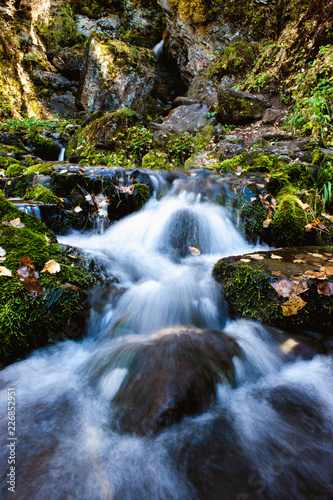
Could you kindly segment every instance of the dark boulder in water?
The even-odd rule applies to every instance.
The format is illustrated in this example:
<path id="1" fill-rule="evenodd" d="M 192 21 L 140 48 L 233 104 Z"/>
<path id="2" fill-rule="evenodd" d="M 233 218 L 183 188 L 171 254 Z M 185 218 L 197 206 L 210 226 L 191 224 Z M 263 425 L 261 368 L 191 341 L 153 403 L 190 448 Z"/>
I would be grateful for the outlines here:
<path id="1" fill-rule="evenodd" d="M 178 422 L 186 415 L 194 415 L 204 412 L 214 403 L 216 396 L 217 384 L 224 381 L 235 384 L 233 357 L 240 354 L 240 349 L 233 339 L 218 331 L 197 329 L 193 327 L 174 327 L 169 329 L 164 329 L 150 337 L 134 336 L 120 341 L 121 345 L 113 349 L 107 360 L 102 360 L 97 375 L 101 386 L 109 387 L 115 369 L 126 369 L 127 372 L 117 393 L 111 395 L 116 425 L 120 431 L 144 435 L 154 435 L 166 427 Z"/>

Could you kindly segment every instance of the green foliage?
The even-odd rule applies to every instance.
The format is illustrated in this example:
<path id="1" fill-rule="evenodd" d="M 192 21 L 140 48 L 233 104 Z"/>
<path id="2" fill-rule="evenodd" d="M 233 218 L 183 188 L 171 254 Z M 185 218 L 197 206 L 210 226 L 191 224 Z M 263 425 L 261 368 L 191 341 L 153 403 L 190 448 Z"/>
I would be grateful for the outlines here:
<path id="1" fill-rule="evenodd" d="M 13 163 L 7 168 L 6 172 L 6 176 L 9 177 L 15 177 L 19 176 L 23 173 L 24 167 L 22 166 L 18 163 Z"/>
<path id="2" fill-rule="evenodd" d="M 146 154 L 142 159 L 142 167 L 144 168 L 157 169 L 167 169 L 169 170 L 175 168 L 169 163 L 167 154 L 163 152 L 155 150 L 154 150 L 149 153 Z"/>
<path id="3" fill-rule="evenodd" d="M 34 134 L 43 133 L 44 129 L 53 130 L 57 127 L 59 122 L 55 120 L 45 120 L 39 119 L 35 117 L 31 117 L 26 119 L 8 119 L 0 123 L 0 132 L 6 132 L 10 134 L 17 132 L 23 134 L 27 134 L 32 137 Z"/>
<path id="4" fill-rule="evenodd" d="M 170 136 L 168 143 L 168 149 L 169 157 L 177 164 L 184 164 L 185 162 L 191 155 L 194 150 L 195 143 L 194 140 L 194 135 L 188 132 L 184 132 L 176 136 Z"/>
<path id="5" fill-rule="evenodd" d="M 48 49 L 55 49 L 61 47 L 70 47 L 83 42 L 84 38 L 78 33 L 74 14 L 72 9 L 69 5 L 65 5 L 56 16 L 51 18 L 48 24 L 41 20 L 38 27 L 38 33 Z"/>
<path id="6" fill-rule="evenodd" d="M 38 201 L 48 204 L 58 204 L 61 202 L 60 201 L 57 196 L 56 196 L 47 188 L 40 184 L 39 184 L 29 188 L 28 188 L 25 194 L 24 198 L 29 200 Z"/>
<path id="7" fill-rule="evenodd" d="M 149 199 L 150 198 L 150 194 L 148 186 L 144 184 L 138 183 L 139 184 L 135 184 L 133 193 L 134 205 L 136 211 L 140 210 Z"/>
<path id="8" fill-rule="evenodd" d="M 170 0 L 170 4 L 176 7 L 181 17 L 191 22 L 196 23 L 204 23 L 213 18 L 216 14 L 219 3 L 219 0 Z"/>
<path id="9" fill-rule="evenodd" d="M 278 208 L 274 216 L 271 224 L 271 228 L 274 240 L 277 245 L 281 245 L 290 246 L 303 244 L 305 239 L 305 227 L 307 222 L 303 210 L 298 205 L 296 196 L 289 194 L 285 194 L 280 198 Z"/>
<path id="10" fill-rule="evenodd" d="M 153 134 L 152 130 L 148 129 L 141 125 L 137 125 L 128 129 L 128 134 L 126 140 L 127 147 L 128 151 L 132 154 L 134 159 L 141 160 L 151 147 L 152 142 Z"/>
<path id="11" fill-rule="evenodd" d="M 248 202 L 244 203 L 240 211 L 240 220 L 244 228 L 245 233 L 248 239 L 253 243 L 257 243 L 258 239 L 262 241 L 262 235 L 264 230 L 263 223 L 267 216 L 267 211 L 262 205 L 260 201 L 257 199 L 253 202 Z"/>
<path id="12" fill-rule="evenodd" d="M 232 43 L 222 50 L 222 51 L 209 69 L 207 74 L 211 77 L 215 77 L 219 79 L 226 75 L 242 75 L 252 68 L 259 54 L 259 44 L 255 43 L 240 41 Z"/>

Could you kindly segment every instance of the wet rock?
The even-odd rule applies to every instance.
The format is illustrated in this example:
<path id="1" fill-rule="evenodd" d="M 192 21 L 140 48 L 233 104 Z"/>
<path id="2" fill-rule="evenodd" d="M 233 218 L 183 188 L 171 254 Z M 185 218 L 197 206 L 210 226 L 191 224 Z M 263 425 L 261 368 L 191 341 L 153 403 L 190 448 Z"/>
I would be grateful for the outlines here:
<path id="1" fill-rule="evenodd" d="M 42 135 L 38 134 L 33 137 L 31 141 L 34 153 L 37 156 L 44 160 L 48 160 L 53 161 L 58 160 L 59 155 L 61 150 L 61 146 L 57 143 L 50 139 Z"/>
<path id="2" fill-rule="evenodd" d="M 333 264 L 331 247 L 291 247 L 287 248 L 222 259 L 215 264 L 213 271 L 213 277 L 223 285 L 225 298 L 233 312 L 237 315 L 257 319 L 292 332 L 296 330 L 304 330 L 318 332 L 325 336 L 333 335 Z"/>
<path id="3" fill-rule="evenodd" d="M 118 391 L 112 398 L 117 425 L 121 431 L 145 435 L 153 435 L 165 428 L 179 421 L 186 415 L 194 415 L 206 411 L 216 399 L 217 383 L 224 382 L 235 383 L 234 374 L 233 357 L 240 354 L 240 349 L 234 340 L 221 332 L 210 330 L 201 330 L 191 327 L 173 327 L 147 337 L 141 335 L 121 340 L 118 346 L 106 358 L 100 361 L 100 367 L 93 378 L 99 380 L 105 397 L 109 397 L 107 388 L 108 380 L 112 380 L 116 368 L 127 371 Z"/>
<path id="4" fill-rule="evenodd" d="M 221 122 L 221 123 L 234 124 L 246 124 L 262 118 L 267 107 L 267 104 L 261 99 L 249 93 L 236 90 L 231 88 L 227 89 L 219 87 L 218 96 L 218 116 Z"/>
<path id="5" fill-rule="evenodd" d="M 88 17 L 82 15 L 78 15 L 76 20 L 78 32 L 85 37 L 89 37 L 94 32 L 98 33 L 102 33 L 111 36 L 117 34 L 121 26 L 121 21 L 120 17 L 116 14 L 111 14 L 107 17 L 103 17 L 98 20 L 95 20 Z"/>
<path id="6" fill-rule="evenodd" d="M 213 107 L 217 105 L 218 101 L 218 96 L 217 87 L 215 83 L 204 75 L 197 75 L 192 81 L 189 87 L 187 94 L 188 99 L 198 100 L 208 105 Z M 232 84 L 227 85 L 230 87 Z"/>
<path id="7" fill-rule="evenodd" d="M 79 107 L 90 113 L 100 110 L 115 110 L 122 107 L 131 107 L 134 102 L 150 92 L 153 88 L 156 77 L 156 66 L 154 53 L 147 49 L 132 47 L 119 40 L 116 40 L 94 33 L 89 40 L 85 54 L 80 86 L 77 103 Z"/>

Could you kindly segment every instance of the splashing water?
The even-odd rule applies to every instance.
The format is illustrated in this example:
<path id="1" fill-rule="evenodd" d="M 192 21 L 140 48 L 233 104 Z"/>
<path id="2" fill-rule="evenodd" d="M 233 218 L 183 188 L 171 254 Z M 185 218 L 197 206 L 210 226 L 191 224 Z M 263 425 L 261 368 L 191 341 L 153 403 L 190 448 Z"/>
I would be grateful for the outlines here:
<path id="1" fill-rule="evenodd" d="M 176 187 L 160 200 L 151 199 L 141 211 L 113 225 L 100 236 L 74 233 L 61 239 L 62 243 L 73 245 L 102 260 L 109 271 L 119 279 L 116 297 L 112 296 L 101 313 L 93 310 L 87 337 L 79 342 L 68 341 L 33 353 L 28 359 L 13 364 L 2 371 L 0 400 L 2 468 L 1 498 L 11 498 L 6 475 L 9 471 L 7 441 L 7 387 L 15 387 L 17 403 L 16 497 L 20 499 L 70 499 L 163 500 L 328 499 L 333 498 L 333 471 L 332 462 L 333 414 L 332 357 L 318 354 L 309 360 L 285 357 L 279 347 L 286 337 L 252 321 L 228 319 L 219 288 L 211 278 L 211 267 L 220 257 L 248 253 L 254 250 L 241 236 L 231 222 L 226 209 L 203 199 L 192 188 L 186 191 L 186 181 L 182 181 L 183 190 Z M 214 396 L 201 411 L 192 412 L 186 406 L 182 418 L 178 418 L 180 396 L 171 392 L 170 379 L 177 377 L 181 391 L 183 381 L 204 379 L 200 373 L 213 373 L 220 358 L 217 342 L 226 342 L 236 350 L 225 360 L 234 366 L 234 377 L 215 379 L 210 389 Z M 150 394 L 155 390 L 160 401 L 158 423 L 168 423 L 150 436 L 121 429 L 119 411 L 136 412 L 135 407 L 127 408 L 128 400 L 134 405 L 146 393 L 135 392 L 136 386 Z M 194 334 L 170 335 L 180 324 L 191 330 Z M 131 380 L 131 370 L 139 370 L 141 375 Z M 198 328 L 213 332 L 202 338 Z M 174 411 L 171 416 L 163 410 L 165 404 Z M 147 385 L 150 373 L 154 381 L 151 387 Z M 125 388 L 132 391 L 127 401 Z M 218 337 L 222 330 L 228 337 Z M 211 338 L 208 348 L 204 338 Z"/>

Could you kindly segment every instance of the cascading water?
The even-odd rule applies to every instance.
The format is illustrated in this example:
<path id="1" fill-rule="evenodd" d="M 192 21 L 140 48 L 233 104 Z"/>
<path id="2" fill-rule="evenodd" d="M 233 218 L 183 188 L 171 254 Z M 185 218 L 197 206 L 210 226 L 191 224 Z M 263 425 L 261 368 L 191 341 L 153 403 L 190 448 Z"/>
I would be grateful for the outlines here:
<path id="1" fill-rule="evenodd" d="M 308 360 L 287 357 L 280 346 L 287 338 L 284 334 L 271 331 L 258 323 L 242 320 L 229 320 L 217 286 L 210 276 L 213 263 L 223 256 L 248 253 L 254 250 L 237 231 L 230 221 L 226 209 L 202 199 L 192 187 L 187 192 L 184 180 L 176 182 L 170 193 L 160 199 L 151 199 L 141 211 L 113 225 L 102 236 L 73 233 L 61 241 L 79 247 L 102 261 L 119 282 L 102 312 L 93 309 L 87 336 L 81 342 L 68 341 L 36 352 L 27 359 L 14 364 L 1 371 L 1 448 L 3 456 L 1 498 L 11 498 L 8 490 L 7 387 L 15 387 L 17 395 L 16 497 L 20 499 L 66 499 L 167 500 L 333 499 L 333 414 L 332 357 L 319 354 Z"/>

